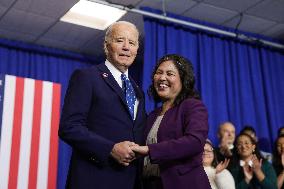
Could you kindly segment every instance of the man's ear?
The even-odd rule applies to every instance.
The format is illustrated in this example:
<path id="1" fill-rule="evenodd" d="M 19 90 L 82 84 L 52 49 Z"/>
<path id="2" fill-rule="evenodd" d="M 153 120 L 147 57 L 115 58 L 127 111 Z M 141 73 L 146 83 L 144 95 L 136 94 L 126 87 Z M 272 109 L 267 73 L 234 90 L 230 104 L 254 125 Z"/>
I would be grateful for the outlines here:
<path id="1" fill-rule="evenodd" d="M 108 47 L 107 49 L 108 44 L 107 41 L 104 41 L 104 50 L 106 55 L 108 52 Z"/>

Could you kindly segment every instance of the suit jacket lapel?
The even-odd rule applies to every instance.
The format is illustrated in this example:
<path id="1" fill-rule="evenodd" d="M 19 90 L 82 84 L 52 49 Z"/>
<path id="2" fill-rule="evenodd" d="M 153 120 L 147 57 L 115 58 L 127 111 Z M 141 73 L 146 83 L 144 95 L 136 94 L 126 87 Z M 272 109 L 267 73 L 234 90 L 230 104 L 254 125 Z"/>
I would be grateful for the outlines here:
<path id="1" fill-rule="evenodd" d="M 143 93 L 139 87 L 136 83 L 131 77 L 130 75 L 129 78 L 134 89 L 136 97 L 139 101 L 139 103 L 137 108 L 136 119 L 133 121 L 140 120 L 140 118 L 144 105 L 145 102 L 144 101 Z"/>
<path id="2" fill-rule="evenodd" d="M 129 76 L 129 78 L 134 89 L 135 90 L 136 98 L 140 99 L 139 100 L 143 98 L 143 94 L 141 90 L 134 80 Z"/>
<path id="3" fill-rule="evenodd" d="M 127 106 L 124 93 L 123 92 L 123 91 L 116 81 L 111 73 L 104 64 L 100 64 L 99 66 L 98 64 L 98 68 L 101 72 L 102 77 L 105 81 L 119 96 L 126 106 Z"/>
<path id="4" fill-rule="evenodd" d="M 111 73 L 105 65 L 106 64 L 101 64 L 97 66 L 99 67 L 98 68 L 101 72 L 102 77 L 105 81 L 119 96 L 124 104 L 126 108 L 129 113 L 130 118 L 131 116 L 131 115 L 128 109 L 128 108 L 123 90 L 121 88 L 116 81 Z M 129 76 L 129 78 L 133 87 L 135 91 L 136 96 L 139 100 L 139 104 L 137 110 L 136 117 L 136 121 L 143 107 L 144 100 L 142 91 L 140 89 L 133 79 Z"/>

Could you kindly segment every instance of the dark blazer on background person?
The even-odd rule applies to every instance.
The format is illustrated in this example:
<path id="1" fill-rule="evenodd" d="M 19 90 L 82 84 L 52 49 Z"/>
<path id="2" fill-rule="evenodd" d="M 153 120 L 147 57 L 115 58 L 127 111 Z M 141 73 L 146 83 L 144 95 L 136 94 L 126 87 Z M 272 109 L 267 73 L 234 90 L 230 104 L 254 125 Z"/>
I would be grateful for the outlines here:
<path id="1" fill-rule="evenodd" d="M 198 189 L 210 189 L 210 185 L 202 164 L 202 157 L 204 144 L 208 134 L 208 116 L 206 108 L 200 100 L 190 98 L 185 100 L 178 105 L 171 108 L 165 113 L 160 125 L 157 135 L 157 143 L 148 145 L 149 149 L 149 154 L 151 161 L 151 163 L 158 164 L 160 169 L 160 174 L 164 189 L 187 189 L 191 188 Z M 161 111 L 159 107 L 148 116 L 144 137 L 146 138 L 154 122 Z"/>
<path id="2" fill-rule="evenodd" d="M 73 151 L 71 159 L 66 188 L 83 189 L 95 188 L 102 189 L 119 188 L 128 189 L 132 189 L 138 172 L 138 160 L 131 162 L 129 166 L 122 166 L 109 155 L 115 143 L 123 141 L 131 141 L 139 144 L 143 144 L 143 139 L 144 125 L 146 117 L 144 106 L 144 98 L 143 93 L 131 78 L 129 77 L 135 91 L 139 104 L 137 110 L 136 119 L 133 121 L 129 112 L 124 93 L 122 89 L 118 84 L 104 63 L 87 69 L 80 70 L 76 70 L 71 77 L 66 94 L 60 123 L 59 134 L 63 140 L 73 147 Z"/>

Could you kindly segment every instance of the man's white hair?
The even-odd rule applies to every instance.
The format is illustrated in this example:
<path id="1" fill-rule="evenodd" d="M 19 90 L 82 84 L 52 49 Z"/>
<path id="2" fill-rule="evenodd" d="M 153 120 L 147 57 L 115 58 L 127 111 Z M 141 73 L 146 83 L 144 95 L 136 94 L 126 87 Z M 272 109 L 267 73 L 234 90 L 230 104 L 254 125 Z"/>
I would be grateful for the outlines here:
<path id="1" fill-rule="evenodd" d="M 118 21 L 114 23 L 109 26 L 106 31 L 105 38 L 104 42 L 106 43 L 109 42 L 110 38 L 111 40 L 113 29 L 113 27 L 120 24 L 123 24 L 131 26 L 137 31 L 138 36 L 139 38 L 139 32 L 137 28 L 133 23 L 125 21 Z"/>

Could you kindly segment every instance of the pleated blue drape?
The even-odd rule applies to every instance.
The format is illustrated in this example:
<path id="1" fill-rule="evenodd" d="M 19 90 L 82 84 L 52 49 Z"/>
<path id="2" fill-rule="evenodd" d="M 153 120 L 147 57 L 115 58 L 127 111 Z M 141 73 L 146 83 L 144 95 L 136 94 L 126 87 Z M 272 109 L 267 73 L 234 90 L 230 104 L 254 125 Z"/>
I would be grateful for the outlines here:
<path id="1" fill-rule="evenodd" d="M 190 59 L 194 66 L 197 81 L 196 86 L 200 93 L 209 113 L 209 138 L 217 145 L 217 139 L 216 135 L 219 124 L 225 121 L 230 121 L 234 123 L 238 133 L 245 123 L 251 125 L 256 129 L 258 137 L 265 141 L 269 141 L 268 145 L 262 144 L 266 151 L 271 151 L 272 142 L 276 137 L 277 129 L 284 124 L 284 55 L 283 51 L 276 50 L 256 44 L 251 44 L 219 35 L 196 30 L 188 27 L 161 21 L 152 18 L 144 17 L 145 41 L 143 75 L 143 88 L 146 92 L 151 82 L 151 76 L 154 66 L 159 58 L 166 54 L 175 53 L 182 55 Z M 148 98 L 146 101 L 146 108 L 148 112 L 154 109 L 157 105 Z"/>

